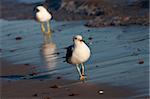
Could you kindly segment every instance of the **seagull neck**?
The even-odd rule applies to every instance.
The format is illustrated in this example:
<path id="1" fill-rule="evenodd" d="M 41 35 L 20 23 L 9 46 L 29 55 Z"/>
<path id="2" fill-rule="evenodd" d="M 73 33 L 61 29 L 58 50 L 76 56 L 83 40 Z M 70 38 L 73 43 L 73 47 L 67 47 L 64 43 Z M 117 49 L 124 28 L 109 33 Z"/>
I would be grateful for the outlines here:
<path id="1" fill-rule="evenodd" d="M 74 46 L 75 48 L 80 47 L 82 47 L 83 44 L 81 43 L 77 43 L 79 44 L 74 44 Z"/>

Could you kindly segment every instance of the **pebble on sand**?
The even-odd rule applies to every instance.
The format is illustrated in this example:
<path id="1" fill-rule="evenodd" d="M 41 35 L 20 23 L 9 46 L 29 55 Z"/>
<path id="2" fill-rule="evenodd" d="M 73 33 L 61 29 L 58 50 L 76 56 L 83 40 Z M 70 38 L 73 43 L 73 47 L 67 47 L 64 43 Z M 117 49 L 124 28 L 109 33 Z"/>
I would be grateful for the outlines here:
<path id="1" fill-rule="evenodd" d="M 75 96 L 80 94 L 70 93 L 72 94 L 67 95 L 70 96 Z"/>
<path id="2" fill-rule="evenodd" d="M 104 92 L 105 91 L 101 90 L 100 89 L 99 94 L 103 94 Z"/>
<path id="3" fill-rule="evenodd" d="M 141 60 L 137 63 L 142 64 L 144 63 L 144 60 Z"/>
<path id="4" fill-rule="evenodd" d="M 57 85 L 54 85 L 50 87 L 50 88 L 56 89 L 60 87 Z"/>
<path id="5" fill-rule="evenodd" d="M 93 40 L 93 38 L 91 37 L 87 38 L 90 40 Z"/>
<path id="6" fill-rule="evenodd" d="M 37 94 L 33 94 L 34 98 L 35 97 L 39 96 Z"/>
<path id="7" fill-rule="evenodd" d="M 61 77 L 59 76 L 55 79 L 61 79 Z"/>
<path id="8" fill-rule="evenodd" d="M 17 37 L 14 39 L 19 40 L 23 39 L 21 38 L 23 37 Z"/>

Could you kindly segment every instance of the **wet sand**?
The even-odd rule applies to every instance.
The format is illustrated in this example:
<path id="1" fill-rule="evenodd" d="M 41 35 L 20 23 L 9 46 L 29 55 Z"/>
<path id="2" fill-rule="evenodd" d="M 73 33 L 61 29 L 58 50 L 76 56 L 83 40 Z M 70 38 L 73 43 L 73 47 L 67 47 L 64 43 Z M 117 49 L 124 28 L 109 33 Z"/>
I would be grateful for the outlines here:
<path id="1" fill-rule="evenodd" d="M 2 96 L 8 98 L 12 99 L 12 97 L 25 97 L 25 99 L 35 98 L 37 99 L 37 96 L 41 98 L 49 96 L 55 99 L 59 98 L 60 99 L 69 97 L 78 99 L 81 97 L 81 99 L 94 97 L 98 98 L 103 97 L 108 97 L 105 99 L 111 99 L 114 95 L 114 99 L 122 97 L 128 97 L 132 96 L 132 99 L 138 98 L 139 99 L 148 99 L 149 93 L 149 82 L 148 77 L 149 73 L 148 69 L 149 65 L 148 56 L 148 31 L 147 27 L 136 26 L 124 27 L 116 27 L 98 28 L 100 29 L 92 28 L 88 28 L 83 25 L 84 23 L 83 21 L 77 22 L 60 22 L 52 21 L 53 37 L 54 44 L 43 45 L 43 41 L 40 29 L 40 25 L 34 21 L 30 20 L 11 21 L 1 20 L 3 23 L 1 36 L 2 40 L 2 46 L 0 49 L 1 58 L 11 61 L 10 62 L 2 61 L 2 71 L 1 75 L 2 89 Z M 90 46 L 92 51 L 92 55 L 90 60 L 86 64 L 86 74 L 88 78 L 85 84 L 80 83 L 78 80 L 78 73 L 76 72 L 76 68 L 69 64 L 62 62 L 65 60 L 62 58 L 65 54 L 65 50 L 63 48 L 71 44 L 72 44 L 71 40 L 73 36 L 78 34 L 83 35 L 85 39 Z M 56 88 L 59 86 L 65 86 L 68 88 L 72 89 L 72 91 L 68 91 L 64 88 Z M 98 90 L 104 90 L 104 96 L 98 94 Z M 55 96 L 54 94 L 56 90 L 53 89 L 59 89 L 60 91 Z M 124 95 L 127 91 L 128 89 L 130 94 Z M 30 90 L 32 85 L 34 90 Z M 106 94 L 108 90 L 111 94 Z M 41 96 L 47 92 L 46 96 Z M 16 65 L 9 64 L 11 62 Z M 89 95 L 88 92 L 93 92 Z M 82 85 L 84 89 L 81 90 Z M 75 30 L 75 33 L 71 32 Z M 90 86 L 96 86 L 94 87 L 88 87 Z M 136 93 L 135 95 L 131 93 Z M 127 89 L 125 88 L 127 85 Z"/>
<path id="2" fill-rule="evenodd" d="M 115 99 L 128 98 L 135 95 L 133 89 L 122 87 L 111 86 L 107 84 L 97 84 L 89 83 L 87 82 L 83 83 L 77 80 L 68 80 L 60 76 L 60 77 L 49 79 L 28 79 L 27 75 L 28 75 L 31 70 L 33 66 L 27 65 L 29 64 L 21 65 L 15 65 L 1 59 L 1 78 L 1 98 L 4 99 L 85 99 L 83 98 L 90 99 Z M 16 76 L 17 76 L 21 78 L 22 76 L 22 79 L 16 80 L 12 80 L 11 77 Z M 10 77 L 11 78 L 6 79 L 7 78 L 4 79 L 2 78 L 8 76 Z"/>
<path id="3" fill-rule="evenodd" d="M 45 46 L 43 44 L 43 38 L 40 29 L 40 25 L 36 21 L 32 20 L 22 20 L 25 19 L 33 19 L 32 13 L 34 4 L 14 3 L 4 3 L 1 8 L 2 12 L 1 20 L 2 26 L 1 25 L 2 32 L 0 36 L 2 43 L 0 50 L 0 57 L 10 61 L 5 61 L 1 59 L 2 61 L 0 76 L 1 88 L 0 94 L 2 99 L 120 99 L 124 98 L 139 99 L 149 99 L 149 52 L 148 48 L 149 34 L 148 35 L 149 30 L 148 27 L 134 26 L 113 27 L 93 28 L 89 28 L 84 26 L 87 22 L 81 20 L 77 22 L 71 21 L 70 22 L 64 21 L 60 22 L 53 20 L 51 22 L 52 26 L 53 36 L 54 46 L 49 45 Z M 71 65 L 63 62 L 64 59 L 60 58 L 64 56 L 65 52 L 62 48 L 66 47 L 72 43 L 70 41 L 74 35 L 78 34 L 83 35 L 85 39 L 90 46 L 92 51 L 91 59 L 87 62 L 86 67 L 86 73 L 88 78 L 85 83 L 81 83 L 78 79 L 78 75 L 75 68 Z M 60 11 L 60 13 L 56 12 L 54 14 L 54 19 L 60 18 L 66 20 L 81 19 L 85 19 L 81 16 L 76 16 L 71 14 L 67 15 Z M 58 50 L 58 54 L 56 56 L 51 54 L 57 53 Z M 133 14 L 132 11 L 126 10 L 128 11 Z M 139 20 L 143 23 L 143 19 Z M 100 21 L 92 21 L 96 23 Z M 109 21 L 110 18 L 105 18 Z M 61 13 L 63 16 L 59 17 Z M 23 9 L 26 7 L 28 9 Z"/>

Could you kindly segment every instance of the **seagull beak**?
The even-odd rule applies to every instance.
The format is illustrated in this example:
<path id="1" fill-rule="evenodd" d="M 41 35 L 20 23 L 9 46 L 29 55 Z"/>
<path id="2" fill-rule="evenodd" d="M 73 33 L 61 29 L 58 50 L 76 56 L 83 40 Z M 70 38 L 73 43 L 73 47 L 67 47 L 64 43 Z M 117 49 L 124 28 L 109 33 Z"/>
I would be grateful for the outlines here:
<path id="1" fill-rule="evenodd" d="M 84 42 L 85 42 L 83 39 L 79 41 Z"/>

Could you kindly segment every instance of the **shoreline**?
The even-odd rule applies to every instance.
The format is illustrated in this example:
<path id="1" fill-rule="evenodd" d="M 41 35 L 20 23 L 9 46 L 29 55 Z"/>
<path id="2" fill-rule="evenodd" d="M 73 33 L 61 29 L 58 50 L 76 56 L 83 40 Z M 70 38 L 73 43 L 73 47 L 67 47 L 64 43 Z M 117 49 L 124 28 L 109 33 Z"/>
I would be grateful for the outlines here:
<path id="1" fill-rule="evenodd" d="M 135 95 L 133 89 L 131 89 L 123 87 L 112 86 L 105 84 L 101 84 L 83 83 L 77 80 L 76 81 L 70 80 L 68 80 L 62 77 L 58 78 L 46 79 L 27 79 L 13 80 L 5 78 L 5 77 L 11 76 L 14 75 L 22 75 L 22 76 L 26 75 L 28 71 L 32 65 L 28 66 L 22 65 L 14 65 L 7 61 L 3 61 L 1 58 L 1 64 L 2 62 L 1 69 L 2 69 L 0 74 L 1 74 L 4 78 L 1 78 L 1 97 L 9 99 L 9 98 L 13 99 L 22 98 L 35 99 L 33 98 L 40 99 L 64 99 L 81 99 L 85 98 L 87 99 L 91 99 L 91 96 L 93 99 L 97 99 L 101 98 L 105 99 L 110 98 L 125 98 L 130 97 Z"/>
<path id="2" fill-rule="evenodd" d="M 135 5 L 130 5 L 131 10 L 128 5 L 126 10 L 124 10 L 121 6 L 116 6 L 110 11 L 113 4 L 107 5 L 108 2 L 114 3 L 114 1 L 108 0 L 64 0 L 65 6 L 57 10 L 52 10 L 53 17 L 52 24 L 53 40 L 56 41 L 52 45 L 43 46 L 43 40 L 41 36 L 40 25 L 36 21 L 32 21 L 34 18 L 33 11 L 33 7 L 39 3 L 30 3 L 30 4 L 18 2 L 10 0 L 2 0 L 1 13 L 0 17 L 2 24 L 2 33 L 1 37 L 4 42 L 0 49 L 1 58 L 0 59 L 0 78 L 1 86 L 0 91 L 2 99 L 48 99 L 92 99 L 113 99 L 132 98 L 149 99 L 149 81 L 147 77 L 149 77 L 148 64 L 149 63 L 148 56 L 149 53 L 148 48 L 148 36 L 149 16 L 147 12 L 148 9 L 141 6 L 146 7 L 139 2 L 133 4 Z M 92 56 L 90 60 L 86 65 L 88 79 L 83 83 L 78 80 L 78 75 L 74 67 L 69 64 L 64 63 L 63 58 L 65 52 L 63 48 L 70 44 L 70 41 L 73 35 L 77 35 L 77 32 L 84 36 L 85 40 L 92 49 Z M 55 3 L 51 0 L 46 0 L 50 7 L 54 5 L 57 1 Z M 91 13 L 91 9 L 95 9 L 96 13 Z M 98 7 L 107 9 L 104 10 L 98 10 Z M 122 0 L 117 0 L 122 4 Z M 87 6 L 88 6 L 86 10 L 82 10 Z M 121 11 L 127 11 L 124 13 L 120 13 Z M 145 2 L 149 0 L 141 0 Z M 101 5 L 95 5 L 95 1 L 96 3 Z M 141 14 L 143 16 L 135 16 Z M 104 7 L 99 6 L 104 4 Z M 92 5 L 91 8 L 87 5 Z M 101 1 L 108 1 L 106 3 Z M 118 11 L 115 13 L 114 9 Z M 53 53 L 57 54 L 56 57 Z M 54 61 L 53 58 L 57 58 Z M 107 13 L 102 13 L 106 11 Z M 132 10 L 135 9 L 135 12 Z M 117 10 L 121 7 L 121 9 Z M 85 21 L 81 20 L 85 19 Z M 105 15 L 98 15 L 103 14 Z M 98 28 L 103 27 L 105 28 Z"/>

